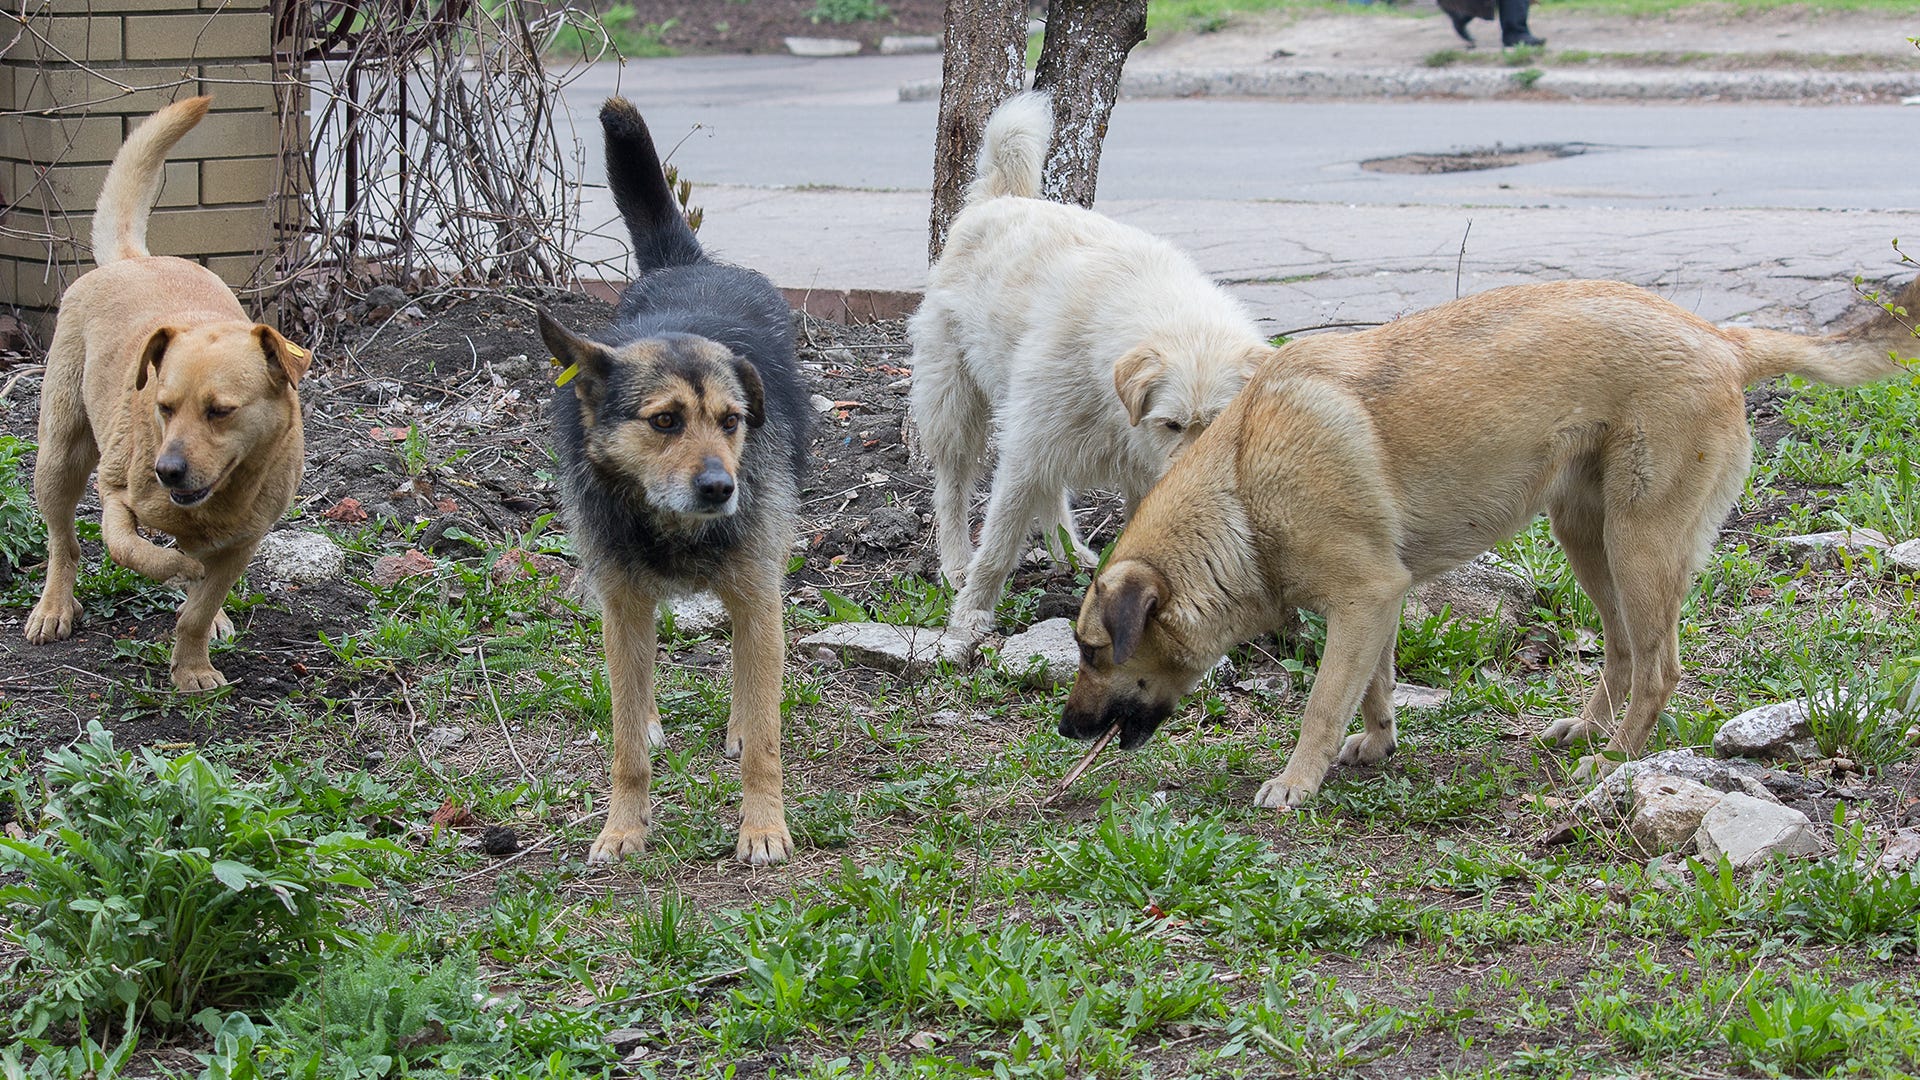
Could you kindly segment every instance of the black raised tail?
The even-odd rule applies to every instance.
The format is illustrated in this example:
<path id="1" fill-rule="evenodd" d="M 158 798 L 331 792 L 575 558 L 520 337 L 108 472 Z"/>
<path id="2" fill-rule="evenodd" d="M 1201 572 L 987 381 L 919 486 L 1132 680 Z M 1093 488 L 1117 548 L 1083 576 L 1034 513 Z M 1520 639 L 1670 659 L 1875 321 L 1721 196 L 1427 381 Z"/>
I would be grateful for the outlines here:
<path id="1" fill-rule="evenodd" d="M 664 178 L 662 166 L 647 126 L 637 110 L 623 98 L 615 97 L 607 99 L 600 112 L 609 185 L 618 209 L 630 233 L 637 276 L 659 269 L 701 262 L 706 257 Z"/>

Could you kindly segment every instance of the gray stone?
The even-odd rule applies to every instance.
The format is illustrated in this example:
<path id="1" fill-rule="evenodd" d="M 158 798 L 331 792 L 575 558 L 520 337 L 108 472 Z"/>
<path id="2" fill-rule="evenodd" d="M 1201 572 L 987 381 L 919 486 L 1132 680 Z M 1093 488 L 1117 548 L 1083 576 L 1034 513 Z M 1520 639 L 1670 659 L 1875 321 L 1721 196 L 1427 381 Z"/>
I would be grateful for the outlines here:
<path id="1" fill-rule="evenodd" d="M 1073 632 L 1073 622 L 1065 618 L 1054 618 L 1033 624 L 1026 632 L 1008 637 L 997 653 L 996 667 L 1003 672 L 1023 680 L 1028 686 L 1044 689 L 1065 684 L 1073 680 L 1078 669 L 1079 651 Z"/>
<path id="2" fill-rule="evenodd" d="M 1896 545 L 1889 549 L 1887 553 L 1888 560 L 1898 569 L 1910 573 L 1920 573 L 1920 539 L 1912 539 Z"/>
<path id="3" fill-rule="evenodd" d="M 1450 691 L 1405 683 L 1396 683 L 1392 695 L 1392 703 L 1396 709 L 1407 709 L 1418 710 L 1440 708 L 1450 699 Z"/>
<path id="4" fill-rule="evenodd" d="M 1802 698 L 1792 701 L 1760 706 L 1746 711 L 1726 721 L 1714 735 L 1712 748 L 1723 757 L 1808 759 L 1815 756 L 1810 735 L 1808 702 Z"/>
<path id="5" fill-rule="evenodd" d="M 712 633 L 727 626 L 730 621 L 730 616 L 724 604 L 711 593 L 701 592 L 672 598 L 661 606 L 662 614 L 671 612 L 675 634 L 682 636 L 700 636 Z"/>
<path id="6" fill-rule="evenodd" d="M 801 649 L 829 648 L 848 665 L 857 664 L 908 676 L 921 675 L 939 661 L 957 668 L 964 668 L 971 660 L 976 644 L 975 636 L 966 632 L 940 628 L 912 627 L 870 622 L 850 622 L 831 625 L 799 641 Z"/>
<path id="7" fill-rule="evenodd" d="M 1454 620 L 1472 622 L 1495 618 L 1508 633 L 1516 630 L 1535 605 L 1537 593 L 1531 582 L 1490 555 L 1485 555 L 1414 588 L 1406 604 L 1405 619 L 1419 621 L 1448 608 Z"/>
<path id="8" fill-rule="evenodd" d="M 848 56 L 860 53 L 861 45 L 857 40 L 840 38 L 792 36 L 784 39 L 786 46 L 791 54 L 798 56 L 820 58 Z"/>
<path id="9" fill-rule="evenodd" d="M 1777 538 L 1773 542 L 1786 549 L 1795 558 L 1817 567 L 1840 564 L 1842 551 L 1857 558 L 1864 555 L 1868 550 L 1887 551 L 1892 547 L 1891 541 L 1881 533 L 1870 529 L 1845 529 Z"/>
<path id="10" fill-rule="evenodd" d="M 942 38 L 938 35 L 888 35 L 881 38 L 878 51 L 884 55 L 891 55 L 940 52 L 942 48 Z"/>
<path id="11" fill-rule="evenodd" d="M 310 586 L 341 578 L 346 569 L 346 552 L 328 537 L 317 533 L 290 529 L 271 532 L 264 536 L 255 552 L 253 567 L 255 575 L 270 581 Z"/>
<path id="12" fill-rule="evenodd" d="M 1640 759 L 1625 761 L 1570 808 L 1571 816 L 1601 826 L 1615 825 L 1626 819 L 1632 810 L 1632 783 L 1640 775 L 1665 775 L 1693 781 L 1719 791 L 1744 793 L 1758 799 L 1777 801 L 1756 777 L 1757 772 L 1730 762 L 1702 756 L 1689 748 L 1663 751 Z"/>
<path id="13" fill-rule="evenodd" d="M 422 750 L 427 753 L 436 754 L 452 747 L 465 739 L 468 731 L 463 727 L 456 725 L 440 725 L 432 728 L 421 742 Z"/>
<path id="14" fill-rule="evenodd" d="M 1796 856 L 1818 853 L 1821 841 L 1809 818 L 1800 811 L 1735 791 L 1726 795 L 1704 815 L 1694 838 L 1701 860 L 1712 866 L 1724 855 L 1733 869 L 1748 869 L 1778 856 Z"/>
<path id="15" fill-rule="evenodd" d="M 1631 810 L 1627 823 L 1628 833 L 1645 855 L 1684 851 L 1690 848 L 1702 819 L 1727 793 L 1680 776 L 1642 772 L 1631 781 Z"/>

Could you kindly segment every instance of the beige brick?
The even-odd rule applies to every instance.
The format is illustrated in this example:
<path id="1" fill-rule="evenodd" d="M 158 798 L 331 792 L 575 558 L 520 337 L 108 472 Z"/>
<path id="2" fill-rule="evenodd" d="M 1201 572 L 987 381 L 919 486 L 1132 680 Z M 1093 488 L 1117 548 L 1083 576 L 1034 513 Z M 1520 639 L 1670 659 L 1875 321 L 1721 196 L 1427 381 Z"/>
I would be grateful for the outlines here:
<path id="1" fill-rule="evenodd" d="M 0 229 L 0 257 L 10 257 L 32 263 L 44 263 L 50 258 L 71 262 L 89 257 L 73 239 L 77 236 L 85 236 L 91 228 L 91 214 L 63 216 L 31 211 L 10 213 L 7 217 L 4 229 Z"/>
<path id="2" fill-rule="evenodd" d="M 148 114 L 180 98 L 192 96 L 198 92 L 197 72 L 187 66 L 165 67 L 140 66 L 87 69 L 60 67 L 16 67 L 12 72 L 17 99 L 22 110 L 53 113 Z"/>
<path id="3" fill-rule="evenodd" d="M 15 293 L 17 285 L 16 268 L 18 263 L 10 258 L 0 258 L 0 305 L 11 305 L 16 304 Z"/>
<path id="4" fill-rule="evenodd" d="M 201 67 L 200 93 L 214 96 L 213 109 L 217 111 L 271 111 L 277 108 L 282 95 L 291 103 L 299 96 L 298 90 L 286 75 L 277 72 L 274 65 L 269 63 L 245 64 L 208 64 Z"/>
<path id="5" fill-rule="evenodd" d="M 45 8 L 28 16 L 20 43 L 21 57 L 42 63 L 63 63 L 119 60 L 121 56 L 121 19 L 114 17 L 94 17 L 87 14 L 45 14 Z"/>
<path id="6" fill-rule="evenodd" d="M 15 282 L 11 291 L 15 303 L 23 307 L 55 308 L 67 284 L 85 270 L 71 262 L 49 269 L 44 257 L 37 260 L 20 260 L 15 263 Z"/>
<path id="7" fill-rule="evenodd" d="M 205 161 L 199 165 L 200 180 L 199 187 L 201 203 L 211 206 L 245 203 L 258 204 L 274 191 L 280 174 L 280 161 L 276 158 L 237 158 Z"/>
<path id="8" fill-rule="evenodd" d="M 274 254 L 270 252 L 264 254 L 211 256 L 199 260 L 231 286 L 238 288 L 253 283 L 256 271 L 271 272 Z M 242 297 L 243 305 L 254 307 L 251 297 Z"/>
<path id="9" fill-rule="evenodd" d="M 261 208 L 220 208 L 163 211 L 155 213 L 150 220 L 147 245 L 153 253 L 186 256 L 242 254 L 261 251 L 268 246 L 271 236 L 267 212 Z"/>
<path id="10" fill-rule="evenodd" d="M 272 0 L 200 0 L 199 5 L 203 10 L 223 10 L 236 12 L 247 11 L 263 11 L 272 10 Z"/>
<path id="11" fill-rule="evenodd" d="M 266 58 L 271 51 L 272 15 L 263 11 L 184 15 L 131 15 L 126 18 L 124 36 L 126 57 L 131 60 L 146 60 L 230 58 Z"/>
<path id="12" fill-rule="evenodd" d="M 20 208 L 71 213 L 93 209 L 104 182 L 107 165 L 57 166 L 47 168 L 25 163 L 11 164 L 12 187 L 9 192 Z M 199 170 L 193 162 L 172 161 L 163 170 L 164 183 L 157 205 L 164 207 L 192 206 L 199 204 Z"/>
<path id="13" fill-rule="evenodd" d="M 199 10 L 198 0 L 52 0 L 55 10 L 63 13 L 70 10 L 100 15 L 142 12 L 195 12 Z"/>
<path id="14" fill-rule="evenodd" d="M 270 113 L 256 112 L 216 112 L 208 115 L 176 145 L 172 156 L 178 159 L 209 159 L 254 157 L 278 154 L 282 145 L 278 118 Z"/>
<path id="15" fill-rule="evenodd" d="M 62 162 L 109 162 L 123 141 L 124 125 L 119 115 L 94 115 L 82 117 L 18 116 L 0 123 L 0 158 L 43 163 Z"/>

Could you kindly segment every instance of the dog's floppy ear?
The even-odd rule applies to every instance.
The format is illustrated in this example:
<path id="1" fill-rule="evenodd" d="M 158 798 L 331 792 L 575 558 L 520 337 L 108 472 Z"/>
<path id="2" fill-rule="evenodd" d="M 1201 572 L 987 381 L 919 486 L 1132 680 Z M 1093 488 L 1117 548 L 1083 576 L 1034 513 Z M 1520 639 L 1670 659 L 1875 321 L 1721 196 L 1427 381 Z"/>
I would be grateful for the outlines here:
<path id="1" fill-rule="evenodd" d="M 253 331 L 270 366 L 285 378 L 289 384 L 297 386 L 311 366 L 312 356 L 310 351 L 289 341 L 274 328 L 265 324 L 256 324 Z"/>
<path id="2" fill-rule="evenodd" d="M 747 358 L 736 355 L 734 361 L 734 369 L 747 401 L 746 422 L 749 428 L 759 428 L 765 421 L 765 398 L 764 385 L 756 366 Z"/>
<path id="3" fill-rule="evenodd" d="M 173 328 L 163 326 L 154 331 L 142 350 L 140 358 L 136 365 L 135 390 L 143 389 L 147 383 L 150 369 L 156 372 L 176 332 Z"/>
<path id="4" fill-rule="evenodd" d="M 1105 602 L 1102 608 L 1102 624 L 1111 642 L 1112 662 L 1115 666 L 1123 665 L 1134 653 L 1150 620 L 1165 598 L 1166 586 L 1159 572 L 1143 563 L 1130 563 L 1120 569 L 1119 580 L 1105 589 Z"/>
<path id="5" fill-rule="evenodd" d="M 608 356 L 604 347 L 593 341 L 577 336 L 560 325 L 543 309 L 537 309 L 539 327 L 543 341 L 564 369 L 573 368 L 574 374 L 570 381 L 581 404 L 587 408 L 589 421 L 604 399 L 609 371 Z"/>
<path id="6" fill-rule="evenodd" d="M 1164 371 L 1164 360 L 1148 346 L 1140 346 L 1127 353 L 1116 362 L 1113 371 L 1115 389 L 1127 411 L 1130 425 L 1137 427 L 1147 412 L 1152 391 Z"/>

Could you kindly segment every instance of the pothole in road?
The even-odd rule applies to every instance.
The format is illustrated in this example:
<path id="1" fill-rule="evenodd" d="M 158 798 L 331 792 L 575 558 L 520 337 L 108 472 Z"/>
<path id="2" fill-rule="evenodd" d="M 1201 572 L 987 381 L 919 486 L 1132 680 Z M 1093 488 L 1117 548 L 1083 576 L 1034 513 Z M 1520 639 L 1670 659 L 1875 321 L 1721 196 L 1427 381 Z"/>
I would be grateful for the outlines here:
<path id="1" fill-rule="evenodd" d="M 1442 154 L 1408 154 L 1366 160 L 1360 163 L 1362 170 L 1393 174 L 1434 174 L 1486 170 L 1541 162 L 1584 154 L 1588 147 L 1580 143 L 1564 144 L 1547 144 L 1508 148 L 1497 144 L 1492 148 L 1475 149 Z"/>

